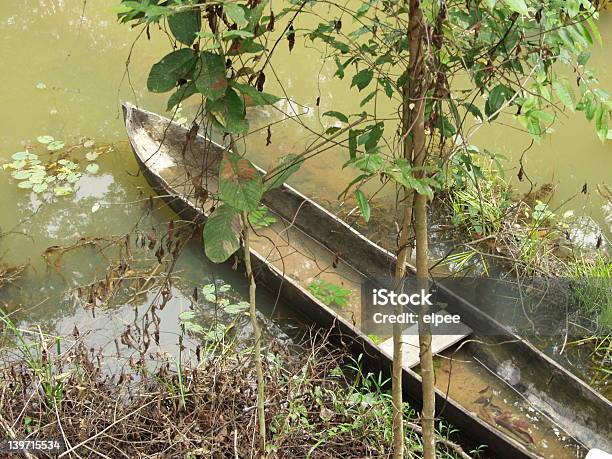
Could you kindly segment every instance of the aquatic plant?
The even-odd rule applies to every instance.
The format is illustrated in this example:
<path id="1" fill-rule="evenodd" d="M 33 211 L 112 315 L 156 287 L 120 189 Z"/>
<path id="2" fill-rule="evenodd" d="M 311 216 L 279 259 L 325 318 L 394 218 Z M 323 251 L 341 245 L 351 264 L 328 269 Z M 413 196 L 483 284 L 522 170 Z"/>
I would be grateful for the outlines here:
<path id="1" fill-rule="evenodd" d="M 328 282 L 322 279 L 317 279 L 309 284 L 308 288 L 315 297 L 319 299 L 324 303 L 328 305 L 336 305 L 340 307 L 345 307 L 348 303 L 351 291 L 331 282 Z"/>
<path id="2" fill-rule="evenodd" d="M 3 170 L 11 170 L 11 176 L 18 181 L 17 186 L 22 189 L 30 190 L 35 193 L 41 195 L 48 191 L 57 196 L 64 196 L 72 194 L 75 190 L 76 185 L 84 173 L 94 175 L 99 172 L 99 165 L 94 162 L 101 153 L 97 151 L 91 151 L 85 154 L 85 159 L 88 163 L 83 170 L 77 161 L 64 154 L 56 153 L 65 147 L 65 143 L 50 136 L 38 136 L 38 142 L 46 146 L 47 150 L 58 155 L 49 156 L 44 162 L 39 155 L 28 149 L 24 151 L 14 153 L 11 157 L 12 161 L 3 165 Z M 80 147 L 90 148 L 94 146 L 94 142 L 89 139 L 82 139 L 82 141 L 70 147 L 73 150 Z"/>

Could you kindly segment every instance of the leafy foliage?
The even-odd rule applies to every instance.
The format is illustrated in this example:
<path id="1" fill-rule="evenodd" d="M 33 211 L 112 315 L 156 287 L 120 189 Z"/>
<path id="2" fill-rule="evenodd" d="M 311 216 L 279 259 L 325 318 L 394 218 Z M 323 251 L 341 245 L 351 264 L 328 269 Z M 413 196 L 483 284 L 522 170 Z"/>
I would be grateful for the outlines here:
<path id="1" fill-rule="evenodd" d="M 308 288 L 313 295 L 324 303 L 330 305 L 334 304 L 340 307 L 345 307 L 348 303 L 349 298 L 352 292 L 351 291 L 340 286 L 326 281 L 322 279 L 317 279 L 308 286 Z"/>

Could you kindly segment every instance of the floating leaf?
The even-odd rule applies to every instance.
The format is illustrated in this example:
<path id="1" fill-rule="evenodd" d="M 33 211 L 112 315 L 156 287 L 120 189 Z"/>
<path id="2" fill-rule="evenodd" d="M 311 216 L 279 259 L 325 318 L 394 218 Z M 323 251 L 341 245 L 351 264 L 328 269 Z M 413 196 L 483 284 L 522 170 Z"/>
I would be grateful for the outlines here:
<path id="1" fill-rule="evenodd" d="M 22 180 L 29 179 L 32 174 L 32 172 L 28 170 L 17 170 L 11 174 L 14 178 L 18 180 Z"/>
<path id="2" fill-rule="evenodd" d="M 33 187 L 33 183 L 27 180 L 20 182 L 17 186 L 20 188 L 25 189 L 29 189 Z"/>
<path id="3" fill-rule="evenodd" d="M 46 85 L 44 83 L 40 82 L 36 84 L 36 88 L 40 90 L 42 90 L 46 89 Z"/>
<path id="4" fill-rule="evenodd" d="M 91 163 L 86 167 L 86 171 L 91 174 L 97 174 L 99 170 L 99 165 L 95 163 Z"/>
<path id="5" fill-rule="evenodd" d="M 23 152 L 18 152 L 14 153 L 11 157 L 15 160 L 18 161 L 29 160 L 38 159 L 37 155 L 31 153 L 27 151 L 21 151 Z"/>
<path id="6" fill-rule="evenodd" d="M 226 204 L 221 204 L 210 216 L 205 225 L 203 232 L 203 237 L 205 252 L 208 258 L 212 261 L 218 263 L 224 262 L 234 253 L 239 249 L 240 245 L 241 223 L 239 213 L 230 206 Z"/>
<path id="7" fill-rule="evenodd" d="M 100 155 L 100 153 L 91 151 L 93 152 L 88 152 L 85 156 L 86 160 L 91 162 L 96 160 Z"/>
<path id="8" fill-rule="evenodd" d="M 90 148 L 94 146 L 95 145 L 95 141 L 90 139 L 86 141 L 85 141 L 83 145 L 86 148 Z"/>
<path id="9" fill-rule="evenodd" d="M 75 172 L 73 172 L 67 175 L 66 179 L 70 184 L 75 183 L 80 179 L 81 176 L 81 173 Z"/>
<path id="10" fill-rule="evenodd" d="M 47 145 L 47 149 L 50 151 L 57 151 L 63 148 L 64 148 L 65 144 L 63 141 L 54 140 Z"/>
<path id="11" fill-rule="evenodd" d="M 180 79 L 188 76 L 193 70 L 197 61 L 194 51 L 188 48 L 183 48 L 168 54 L 157 63 L 153 65 L 149 74 L 147 82 L 147 88 L 152 92 L 157 93 L 161 93 L 169 91 L 175 87 Z"/>
<path id="12" fill-rule="evenodd" d="M 41 136 L 37 137 L 37 141 L 42 144 L 48 144 L 54 141 L 55 140 L 52 136 L 44 135 L 45 136 Z"/>
<path id="13" fill-rule="evenodd" d="M 72 187 L 69 185 L 61 185 L 54 188 L 54 192 L 56 196 L 63 196 L 71 194 L 73 191 Z"/>
<path id="14" fill-rule="evenodd" d="M 230 314 L 237 314 L 243 312 L 248 309 L 250 305 L 248 302 L 242 301 L 236 304 L 228 304 L 228 305 L 224 307 L 224 311 Z"/>
<path id="15" fill-rule="evenodd" d="M 221 200 L 236 209 L 244 211 L 251 211 L 257 209 L 263 193 L 262 173 L 254 167 L 250 161 L 234 153 L 225 152 L 221 162 L 219 176 L 220 181 L 219 188 L 219 192 Z"/>
<path id="16" fill-rule="evenodd" d="M 37 183 L 33 185 L 32 190 L 36 193 L 41 193 L 47 190 L 48 186 L 46 183 Z"/>

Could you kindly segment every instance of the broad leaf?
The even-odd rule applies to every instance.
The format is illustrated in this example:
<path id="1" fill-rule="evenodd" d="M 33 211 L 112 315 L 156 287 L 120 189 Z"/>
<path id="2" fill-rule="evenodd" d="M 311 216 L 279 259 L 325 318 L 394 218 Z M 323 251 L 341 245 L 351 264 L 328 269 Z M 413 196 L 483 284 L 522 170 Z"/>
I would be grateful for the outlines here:
<path id="1" fill-rule="evenodd" d="M 198 91 L 194 82 L 190 80 L 190 82 L 186 84 L 179 87 L 176 92 L 171 95 L 168 101 L 166 110 L 171 111 L 179 104 L 184 100 L 197 93 Z"/>
<path id="2" fill-rule="evenodd" d="M 250 161 L 232 152 L 225 152 L 220 165 L 219 180 L 220 178 L 219 191 L 220 197 L 222 201 L 236 209 L 243 211 L 251 211 L 257 209 L 264 191 L 261 172 L 256 169 Z"/>
<path id="3" fill-rule="evenodd" d="M 274 95 L 264 92 L 260 92 L 255 88 L 249 85 L 237 83 L 232 81 L 231 86 L 237 89 L 243 94 L 244 100 L 246 106 L 258 106 L 271 105 L 277 102 L 280 98 Z"/>
<path id="4" fill-rule="evenodd" d="M 498 112 L 506 101 L 511 97 L 511 89 L 504 85 L 500 84 L 493 88 L 490 92 L 487 99 L 485 106 L 485 112 L 486 116 L 491 118 L 491 121 L 495 119 L 499 114 L 495 112 Z"/>
<path id="5" fill-rule="evenodd" d="M 223 4 L 223 8 L 226 15 L 231 21 L 235 23 L 240 27 L 242 27 L 248 24 L 245 14 L 244 9 L 240 6 L 236 4 L 232 3 Z"/>
<path id="6" fill-rule="evenodd" d="M 242 98 L 232 89 L 228 88 L 223 98 L 213 101 L 207 101 L 206 108 L 208 112 L 214 114 L 217 121 L 221 124 L 221 128 L 228 133 L 241 134 L 245 134 L 248 132 L 249 124 L 246 118 L 245 106 Z"/>
<path id="7" fill-rule="evenodd" d="M 200 56 L 195 71 L 195 84 L 198 91 L 211 100 L 216 100 L 224 95 L 228 85 L 226 77 L 226 72 L 225 61 L 221 55 L 210 52 L 203 52 Z"/>
<path id="8" fill-rule="evenodd" d="M 203 230 L 203 237 L 205 252 L 208 258 L 215 263 L 220 263 L 225 261 L 240 248 L 240 236 L 242 227 L 239 212 L 228 205 L 222 204 L 211 214 L 207 221 Z"/>
<path id="9" fill-rule="evenodd" d="M 574 98 L 573 97 L 573 92 L 567 81 L 563 80 L 558 80 L 553 82 L 553 88 L 559 99 L 566 107 L 573 111 L 575 110 Z"/>
<path id="10" fill-rule="evenodd" d="M 342 113 L 337 111 L 328 111 L 324 113 L 323 112 L 323 116 L 327 116 L 335 118 L 344 123 L 348 123 L 348 117 Z"/>
<path id="11" fill-rule="evenodd" d="M 156 93 L 162 93 L 172 90 L 177 84 L 180 79 L 189 76 L 193 70 L 197 59 L 192 49 L 184 48 L 167 55 L 152 67 L 148 77 L 147 84 L 149 91 Z"/>
<path id="12" fill-rule="evenodd" d="M 352 80 L 351 87 L 356 86 L 360 91 L 366 87 L 371 81 L 373 77 L 373 71 L 370 69 L 363 69 L 354 76 Z"/>
<path id="13" fill-rule="evenodd" d="M 527 15 L 528 13 L 528 9 L 527 5 L 524 0 L 505 0 L 506 3 L 511 10 L 520 13 L 518 14 Z"/>
<path id="14" fill-rule="evenodd" d="M 368 222 L 370 218 L 370 205 L 368 200 L 364 193 L 360 190 L 356 190 L 355 194 L 359 208 L 361 214 L 366 222 Z"/>
<path id="15" fill-rule="evenodd" d="M 182 10 L 168 17 L 169 28 L 176 39 L 180 42 L 188 46 L 191 46 L 195 40 L 198 32 L 200 32 L 201 26 L 201 16 L 199 8 L 193 8 L 195 9 Z"/>

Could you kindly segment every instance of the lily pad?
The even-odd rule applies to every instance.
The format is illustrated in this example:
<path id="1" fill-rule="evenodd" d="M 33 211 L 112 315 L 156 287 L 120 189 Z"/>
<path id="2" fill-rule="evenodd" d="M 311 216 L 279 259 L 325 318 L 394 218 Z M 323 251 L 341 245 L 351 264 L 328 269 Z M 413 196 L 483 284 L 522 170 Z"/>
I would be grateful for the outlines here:
<path id="1" fill-rule="evenodd" d="M 95 145 L 95 141 L 90 139 L 88 140 L 86 140 L 83 145 L 86 148 L 90 148 L 94 146 Z"/>
<path id="2" fill-rule="evenodd" d="M 54 192 L 56 196 L 63 196 L 71 194 L 73 191 L 72 187 L 69 185 L 62 185 L 54 188 Z"/>
<path id="3" fill-rule="evenodd" d="M 95 163 L 91 163 L 86 167 L 86 171 L 91 174 L 97 174 L 99 170 L 99 165 Z"/>
<path id="4" fill-rule="evenodd" d="M 67 181 L 72 184 L 72 183 L 76 183 L 80 178 L 82 174 L 77 172 L 73 172 L 69 174 L 68 175 L 66 178 Z"/>
<path id="5" fill-rule="evenodd" d="M 33 160 L 38 158 L 37 155 L 33 154 L 28 151 L 24 151 L 20 152 L 17 152 L 12 155 L 12 159 L 17 160 L 15 161 L 28 160 Z"/>
<path id="6" fill-rule="evenodd" d="M 45 135 L 43 136 L 41 136 L 37 137 L 37 141 L 40 143 L 45 144 L 49 144 L 53 142 L 54 142 L 55 139 L 51 136 Z"/>
<path id="7" fill-rule="evenodd" d="M 64 148 L 65 145 L 63 141 L 54 140 L 48 144 L 47 149 L 50 151 L 57 151 L 63 148 Z"/>
<path id="8" fill-rule="evenodd" d="M 19 188 L 25 189 L 29 189 L 33 187 L 33 183 L 27 180 L 20 182 L 18 185 Z"/>
<path id="9" fill-rule="evenodd" d="M 11 174 L 13 178 L 17 179 L 18 180 L 25 180 L 30 178 L 32 174 L 32 172 L 28 170 L 17 170 Z"/>
<path id="10" fill-rule="evenodd" d="M 95 161 L 100 155 L 100 153 L 91 151 L 93 152 L 88 152 L 85 156 L 88 161 Z"/>
<path id="11" fill-rule="evenodd" d="M 48 185 L 45 183 L 36 183 L 38 184 L 34 184 L 32 188 L 32 191 L 36 193 L 41 193 L 47 190 L 48 189 Z"/>

